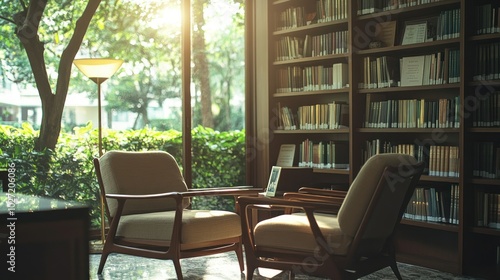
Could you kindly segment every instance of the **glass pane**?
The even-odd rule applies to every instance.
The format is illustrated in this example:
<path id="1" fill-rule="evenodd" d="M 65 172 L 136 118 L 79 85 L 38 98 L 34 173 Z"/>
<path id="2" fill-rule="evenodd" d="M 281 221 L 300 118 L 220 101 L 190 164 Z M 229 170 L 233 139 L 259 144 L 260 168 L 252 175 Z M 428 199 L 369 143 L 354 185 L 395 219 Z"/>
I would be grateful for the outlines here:
<path id="1" fill-rule="evenodd" d="M 241 185 L 245 183 L 245 147 L 244 134 L 245 74 L 244 1 L 230 0 L 191 0 L 192 52 L 192 75 L 191 88 L 192 120 L 193 188 L 222 187 Z M 224 206 L 225 202 L 217 201 L 207 202 L 213 206 Z M 194 200 L 194 207 L 199 207 L 202 202 Z"/>
<path id="2" fill-rule="evenodd" d="M 124 63 L 114 76 L 103 84 L 103 140 L 105 150 L 127 150 L 132 151 L 155 150 L 163 150 L 172 154 L 181 165 L 182 155 L 182 105 L 181 60 L 182 56 L 181 45 L 181 0 L 127 0 L 112 3 L 102 2 L 87 33 L 79 55 L 85 57 L 111 57 L 123 59 Z M 92 101 L 97 99 L 95 93 L 96 85 L 87 79 L 80 78 L 72 80 L 73 92 L 88 92 Z M 88 118 L 98 114 L 85 114 L 80 111 L 67 111 L 67 116 L 70 121 L 73 115 L 77 124 L 88 121 L 84 117 Z M 97 207 L 97 202 L 91 208 Z"/>

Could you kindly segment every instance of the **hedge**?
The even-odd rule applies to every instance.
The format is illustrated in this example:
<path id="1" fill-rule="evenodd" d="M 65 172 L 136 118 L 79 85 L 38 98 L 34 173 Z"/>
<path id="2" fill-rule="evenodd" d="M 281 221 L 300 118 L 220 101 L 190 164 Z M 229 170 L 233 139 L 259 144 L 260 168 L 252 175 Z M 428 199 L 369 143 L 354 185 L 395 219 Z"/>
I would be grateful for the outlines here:
<path id="1" fill-rule="evenodd" d="M 38 133 L 29 124 L 24 124 L 19 128 L 0 124 L 0 168 L 5 168 L 9 165 L 15 164 L 16 192 L 20 193 L 81 202 L 90 206 L 90 212 L 92 227 L 98 227 L 100 220 L 99 190 L 92 161 L 98 154 L 98 131 L 89 124 L 84 127 L 76 127 L 72 133 L 61 133 L 55 151 L 47 150 L 40 152 L 34 151 L 34 142 Z M 193 188 L 223 187 L 245 185 L 245 131 L 218 132 L 212 129 L 201 127 L 195 127 L 192 132 L 192 152 Z M 103 151 L 116 150 L 134 151 L 157 150 L 162 150 L 170 153 L 175 157 L 182 169 L 182 133 L 174 130 L 164 131 L 158 131 L 148 128 L 138 130 L 127 130 L 123 131 L 109 130 L 103 130 Z M 234 202 L 233 198 L 226 198 L 206 199 L 194 199 L 192 207 L 196 209 L 205 208 L 233 210 Z"/>

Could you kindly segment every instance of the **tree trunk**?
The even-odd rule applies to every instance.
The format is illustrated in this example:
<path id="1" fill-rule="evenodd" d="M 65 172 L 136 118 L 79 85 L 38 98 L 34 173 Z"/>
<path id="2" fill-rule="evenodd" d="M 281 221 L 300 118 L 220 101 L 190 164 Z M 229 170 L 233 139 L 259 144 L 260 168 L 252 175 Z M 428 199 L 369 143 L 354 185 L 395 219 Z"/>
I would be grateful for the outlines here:
<path id="1" fill-rule="evenodd" d="M 57 85 L 55 95 L 52 91 L 46 69 L 44 54 L 44 44 L 39 40 L 38 33 L 39 25 L 48 0 L 31 0 L 28 9 L 18 14 L 24 16 L 24 20 L 17 23 L 18 24 L 16 34 L 25 49 L 29 61 L 32 69 L 36 85 L 38 90 L 42 105 L 42 119 L 40 129 L 40 134 L 35 143 L 35 149 L 39 151 L 46 149 L 54 150 L 58 139 L 61 128 L 62 115 L 69 85 L 73 60 L 81 45 L 84 36 L 88 28 L 90 22 L 101 0 L 89 0 L 85 9 L 82 15 L 76 24 L 74 33 L 62 55 L 59 64 Z"/>
<path id="2" fill-rule="evenodd" d="M 203 30 L 205 23 L 203 14 L 204 12 L 203 6 L 206 1 L 196 0 L 193 3 L 193 18 L 194 26 L 192 47 L 193 45 L 194 75 L 198 80 L 201 94 L 201 104 L 202 124 L 203 126 L 212 128 L 214 127 L 214 123 L 212 111 L 212 103 L 209 77 L 210 77 L 207 57 L 206 54 L 206 50 L 205 35 Z"/>

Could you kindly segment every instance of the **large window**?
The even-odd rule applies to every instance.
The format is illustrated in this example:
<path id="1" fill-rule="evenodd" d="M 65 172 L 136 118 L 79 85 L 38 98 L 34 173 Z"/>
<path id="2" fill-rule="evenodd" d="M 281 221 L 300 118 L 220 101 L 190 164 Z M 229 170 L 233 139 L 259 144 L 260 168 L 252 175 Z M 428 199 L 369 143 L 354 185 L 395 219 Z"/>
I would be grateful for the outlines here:
<path id="1" fill-rule="evenodd" d="M 190 98 L 191 124 L 195 132 L 200 128 L 206 128 L 210 133 L 213 128 L 213 135 L 209 141 L 210 145 L 193 134 L 191 143 L 192 161 L 192 177 L 193 187 L 222 187 L 228 184 L 227 178 L 232 178 L 229 183 L 237 185 L 245 184 L 245 149 L 237 149 L 237 143 L 232 143 L 231 131 L 243 131 L 245 122 L 245 5 L 244 0 L 183 0 L 190 3 L 190 66 L 190 85 L 189 90 Z M 222 158 L 233 157 L 236 164 L 220 168 L 222 161 L 217 161 Z M 218 145 L 217 151 L 228 151 L 215 157 L 210 155 L 211 145 Z M 211 170 L 215 173 L 210 176 L 203 173 Z M 223 134 L 229 137 L 225 142 Z"/>
<path id="2" fill-rule="evenodd" d="M 227 186 L 244 184 L 246 167 L 244 137 L 237 137 L 245 133 L 245 0 L 128 0 L 117 3 L 111 8 L 107 2 L 101 3 L 100 9 L 94 20 L 106 25 L 100 30 L 89 30 L 87 37 L 96 39 L 85 41 L 81 50 L 95 56 L 111 56 L 123 58 L 126 62 L 108 84 L 106 91 L 106 111 L 113 114 L 109 128 L 122 128 L 127 124 L 130 128 L 139 129 L 147 126 L 160 130 L 180 130 L 183 138 L 183 150 L 176 152 L 176 156 L 182 155 L 180 161 L 188 186 L 194 188 Z M 222 167 L 219 159 L 233 157 L 232 163 Z M 128 116 L 124 123 L 123 118 L 118 121 L 118 116 Z"/>

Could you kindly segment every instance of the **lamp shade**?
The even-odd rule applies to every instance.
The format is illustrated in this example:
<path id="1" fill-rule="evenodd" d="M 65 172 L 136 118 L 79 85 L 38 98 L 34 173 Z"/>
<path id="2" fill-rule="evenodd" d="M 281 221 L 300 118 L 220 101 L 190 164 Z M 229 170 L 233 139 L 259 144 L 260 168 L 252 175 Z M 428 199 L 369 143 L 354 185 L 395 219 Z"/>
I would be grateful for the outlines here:
<path id="1" fill-rule="evenodd" d="M 74 63 L 76 66 L 83 74 L 97 83 L 102 82 L 109 78 L 119 69 L 123 62 L 123 60 L 106 58 L 87 58 L 83 59 L 75 59 Z"/>

